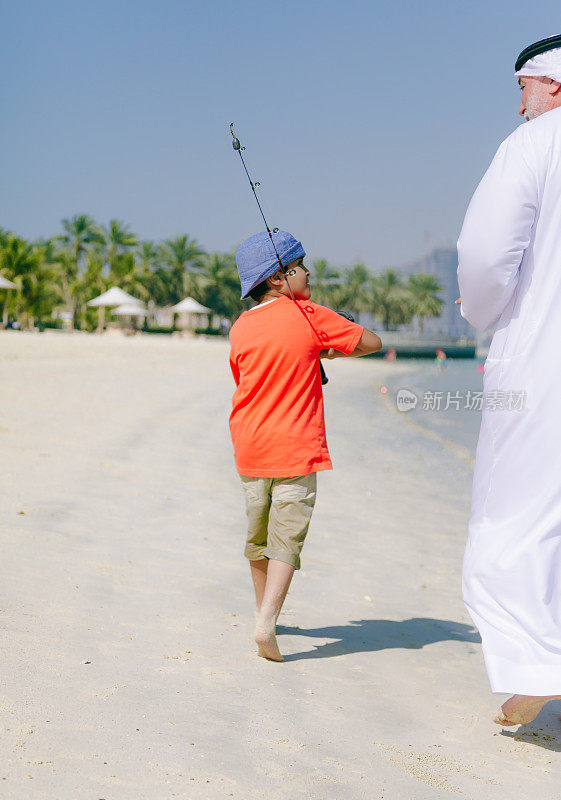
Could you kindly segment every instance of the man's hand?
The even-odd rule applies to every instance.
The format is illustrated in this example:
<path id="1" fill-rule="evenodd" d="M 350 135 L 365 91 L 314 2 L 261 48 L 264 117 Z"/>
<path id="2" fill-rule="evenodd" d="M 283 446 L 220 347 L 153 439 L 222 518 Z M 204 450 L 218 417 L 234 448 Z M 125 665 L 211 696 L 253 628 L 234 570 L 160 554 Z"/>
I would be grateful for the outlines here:
<path id="1" fill-rule="evenodd" d="M 461 303 L 461 298 L 462 297 L 458 298 L 455 302 L 456 305 L 460 305 Z"/>
<path id="2" fill-rule="evenodd" d="M 325 350 L 321 350 L 319 358 L 325 358 L 331 360 L 335 358 L 344 356 L 344 354 L 337 351 L 333 348 Z"/>

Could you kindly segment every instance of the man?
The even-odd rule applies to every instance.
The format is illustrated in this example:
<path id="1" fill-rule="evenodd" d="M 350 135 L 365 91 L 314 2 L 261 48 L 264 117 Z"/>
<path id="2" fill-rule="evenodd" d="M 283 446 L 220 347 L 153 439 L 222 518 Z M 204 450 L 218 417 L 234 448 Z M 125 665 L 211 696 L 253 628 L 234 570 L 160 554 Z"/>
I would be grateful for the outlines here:
<path id="1" fill-rule="evenodd" d="M 484 373 L 484 406 L 475 464 L 469 537 L 465 555 L 463 581 L 465 603 L 482 636 L 484 656 L 492 691 L 514 695 L 502 705 L 494 721 L 503 726 L 531 722 L 548 701 L 561 696 L 561 35 L 538 41 L 521 52 L 514 69 L 523 94 L 519 113 L 527 120 L 502 143 L 469 205 L 458 244 L 459 262 L 458 273 L 462 316 L 482 332 L 496 326 Z"/>

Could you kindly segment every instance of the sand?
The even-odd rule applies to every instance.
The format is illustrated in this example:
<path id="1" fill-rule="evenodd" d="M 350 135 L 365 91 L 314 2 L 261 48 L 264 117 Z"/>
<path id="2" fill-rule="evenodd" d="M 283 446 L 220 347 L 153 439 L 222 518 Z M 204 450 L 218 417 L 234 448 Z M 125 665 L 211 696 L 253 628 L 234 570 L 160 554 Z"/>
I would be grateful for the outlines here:
<path id="1" fill-rule="evenodd" d="M 233 465 L 227 418 L 232 391 L 225 341 L 0 333 L 1 589 L 2 680 L 0 797 L 4 800 L 118 800 L 217 799 L 426 800 L 459 794 L 477 800 L 529 795 L 545 800 L 559 797 L 560 702 L 553 703 L 530 725 L 502 731 L 491 719 L 502 698 L 490 695 L 478 639 L 461 601 L 460 570 L 469 514 L 472 463 L 460 450 L 406 421 L 379 390 L 386 374 L 407 368 L 371 360 L 340 360 L 326 364 L 330 382 L 325 389 L 329 442 L 335 470 L 319 475 L 318 500 L 302 562 L 280 619 L 279 642 L 286 661 L 280 665 L 257 658 L 252 641 L 253 601 L 247 564 L 243 557 L 244 523 L 242 494 Z"/>

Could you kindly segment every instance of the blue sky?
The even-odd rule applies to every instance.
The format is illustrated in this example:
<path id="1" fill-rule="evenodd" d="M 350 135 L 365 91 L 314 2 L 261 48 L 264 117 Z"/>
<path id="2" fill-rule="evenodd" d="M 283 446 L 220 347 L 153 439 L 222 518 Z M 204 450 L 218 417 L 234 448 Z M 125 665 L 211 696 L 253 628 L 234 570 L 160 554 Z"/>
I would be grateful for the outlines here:
<path id="1" fill-rule="evenodd" d="M 124 220 L 143 239 L 160 239 L 187 232 L 209 250 L 229 250 L 263 226 L 238 159 L 232 150 L 228 124 L 233 121 L 256 179 L 260 181 L 271 224 L 290 230 L 303 241 L 310 260 L 321 256 L 343 267 L 361 259 L 374 269 L 402 263 L 423 253 L 426 246 L 454 246 L 469 198 L 501 140 L 518 124 L 519 91 L 513 77 L 513 62 L 521 49 L 535 40 L 558 32 L 559 4 L 546 0 L 530 10 L 528 3 L 469 0 L 440 0 L 379 2 L 314 0 L 210 2 L 91 1 L 3 3 L 2 102 L 0 226 L 30 238 L 58 233 L 61 218 L 85 211 L 103 223 L 114 217 Z"/>

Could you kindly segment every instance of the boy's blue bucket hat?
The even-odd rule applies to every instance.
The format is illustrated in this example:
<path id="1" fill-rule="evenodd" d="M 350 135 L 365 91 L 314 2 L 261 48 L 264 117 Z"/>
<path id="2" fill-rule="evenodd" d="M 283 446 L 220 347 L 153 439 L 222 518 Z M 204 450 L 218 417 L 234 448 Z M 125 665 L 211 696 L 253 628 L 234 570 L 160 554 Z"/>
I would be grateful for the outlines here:
<path id="1" fill-rule="evenodd" d="M 243 242 L 236 254 L 236 261 L 240 279 L 242 291 L 241 297 L 245 298 L 254 287 L 274 274 L 279 268 L 277 257 L 269 236 L 268 232 L 261 232 L 250 237 Z M 283 267 L 306 255 L 300 240 L 299 242 L 288 232 L 280 230 L 272 233 L 274 243 Z"/>

